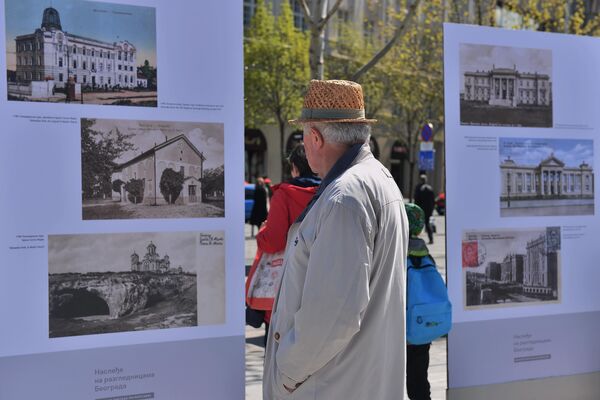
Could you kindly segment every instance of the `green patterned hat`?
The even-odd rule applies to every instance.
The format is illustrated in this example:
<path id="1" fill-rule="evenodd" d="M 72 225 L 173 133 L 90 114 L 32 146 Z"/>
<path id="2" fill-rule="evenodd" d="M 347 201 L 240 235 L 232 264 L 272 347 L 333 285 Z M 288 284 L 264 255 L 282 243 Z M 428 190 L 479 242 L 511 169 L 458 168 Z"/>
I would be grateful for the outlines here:
<path id="1" fill-rule="evenodd" d="M 425 215 L 423 210 L 417 205 L 413 203 L 408 203 L 404 205 L 408 217 L 409 225 L 409 232 L 410 236 L 418 236 L 422 231 L 424 227 L 425 223 Z"/>

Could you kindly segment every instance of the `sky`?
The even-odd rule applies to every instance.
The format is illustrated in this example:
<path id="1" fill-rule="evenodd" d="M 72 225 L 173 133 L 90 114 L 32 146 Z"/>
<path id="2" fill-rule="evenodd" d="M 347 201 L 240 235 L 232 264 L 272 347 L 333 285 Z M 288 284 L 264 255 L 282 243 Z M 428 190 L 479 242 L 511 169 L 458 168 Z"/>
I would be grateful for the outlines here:
<path id="1" fill-rule="evenodd" d="M 544 139 L 522 138 L 499 138 L 499 145 L 500 163 L 509 157 L 518 164 L 533 166 L 538 164 L 543 160 L 547 158 L 553 153 L 555 157 L 562 161 L 569 167 L 578 167 L 582 162 L 586 162 L 589 166 L 593 168 L 593 140 L 567 139 Z"/>
<path id="2" fill-rule="evenodd" d="M 124 233 L 102 234 L 50 235 L 48 240 L 49 258 L 49 274 L 58 273 L 77 272 L 82 273 L 111 271 L 115 272 L 132 270 L 130 256 L 134 251 L 139 255 L 141 260 L 147 251 L 146 247 L 152 241 L 157 247 L 156 251 L 162 259 L 168 253 L 171 263 L 171 268 L 182 267 L 184 271 L 193 272 L 202 272 L 203 267 L 207 266 L 211 270 L 218 271 L 224 269 L 224 246 L 199 246 L 199 232 L 166 232 L 164 233 Z M 223 237 L 222 232 L 212 232 L 218 236 Z"/>
<path id="3" fill-rule="evenodd" d="M 507 68 L 512 69 L 516 66 L 517 71 L 523 73 L 536 73 L 549 75 L 552 82 L 552 51 L 547 49 L 538 49 L 472 44 L 460 44 L 460 86 L 462 91 L 464 87 L 464 72 L 489 71 L 495 66 L 495 68 Z"/>
<path id="4" fill-rule="evenodd" d="M 224 125 L 219 123 L 180 122 L 172 121 L 149 121 L 97 119 L 92 129 L 107 133 L 117 128 L 124 134 L 135 134 L 131 139 L 137 149 L 125 153 L 115 161 L 121 163 L 128 161 L 134 157 L 152 148 L 156 144 L 164 142 L 165 138 L 170 139 L 181 134 L 185 135 L 206 158 L 204 165 L 205 170 L 218 167 L 224 164 Z"/>
<path id="5" fill-rule="evenodd" d="M 482 265 L 476 268 L 468 268 L 467 271 L 484 273 L 489 262 L 502 262 L 507 254 L 521 254 L 523 255 L 527 253 L 526 248 L 527 242 L 538 238 L 542 235 L 546 235 L 546 228 L 525 230 L 509 230 L 487 231 L 466 231 L 463 235 L 463 242 L 467 237 L 469 242 L 475 238 L 479 238 L 478 242 L 479 252 L 481 258 L 482 244 L 485 255 Z M 483 239 L 483 235 L 487 235 L 488 239 Z"/>
<path id="6" fill-rule="evenodd" d="M 69 33 L 111 43 L 122 40 L 127 40 L 137 48 L 137 64 L 142 66 L 146 58 L 152 66 L 156 66 L 156 12 L 155 8 L 112 3 L 74 0 L 5 0 L 6 30 L 7 64 L 8 70 L 14 70 L 16 61 L 15 50 L 15 36 L 33 33 L 36 29 L 41 27 L 44 9 L 51 6 L 59 12 L 62 29 Z"/>

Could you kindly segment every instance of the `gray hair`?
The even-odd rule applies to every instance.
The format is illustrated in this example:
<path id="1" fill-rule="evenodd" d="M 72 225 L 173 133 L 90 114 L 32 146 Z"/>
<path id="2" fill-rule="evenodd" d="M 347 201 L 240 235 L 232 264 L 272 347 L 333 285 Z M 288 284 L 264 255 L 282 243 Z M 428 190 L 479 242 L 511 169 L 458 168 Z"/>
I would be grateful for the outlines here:
<path id="1" fill-rule="evenodd" d="M 306 124 L 305 127 L 314 127 L 321 132 L 326 142 L 336 143 L 350 145 L 360 143 L 364 143 L 368 141 L 371 133 L 371 125 L 364 123 L 318 123 L 314 123 Z"/>

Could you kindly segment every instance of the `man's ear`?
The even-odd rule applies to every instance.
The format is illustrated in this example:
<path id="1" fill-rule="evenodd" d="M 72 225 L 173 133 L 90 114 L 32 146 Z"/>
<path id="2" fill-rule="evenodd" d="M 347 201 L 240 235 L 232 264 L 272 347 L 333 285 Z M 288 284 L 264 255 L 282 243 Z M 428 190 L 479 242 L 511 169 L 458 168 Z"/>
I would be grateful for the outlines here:
<path id="1" fill-rule="evenodd" d="M 316 128 L 315 127 L 311 127 L 310 134 L 311 132 L 310 139 L 315 147 L 320 148 L 324 145 L 324 143 L 323 137 L 320 131 Z"/>

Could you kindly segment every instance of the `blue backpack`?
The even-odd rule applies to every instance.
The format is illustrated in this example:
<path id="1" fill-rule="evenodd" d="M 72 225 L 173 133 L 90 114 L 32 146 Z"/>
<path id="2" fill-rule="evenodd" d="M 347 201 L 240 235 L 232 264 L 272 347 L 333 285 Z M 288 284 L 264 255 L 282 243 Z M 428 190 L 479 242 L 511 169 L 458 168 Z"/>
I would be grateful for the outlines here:
<path id="1" fill-rule="evenodd" d="M 444 281 L 439 273 L 433 260 L 430 256 L 420 257 L 409 256 L 407 263 L 407 335 L 406 339 L 408 343 L 416 345 L 429 343 L 446 334 L 450 331 L 452 322 L 452 308 Z"/>

